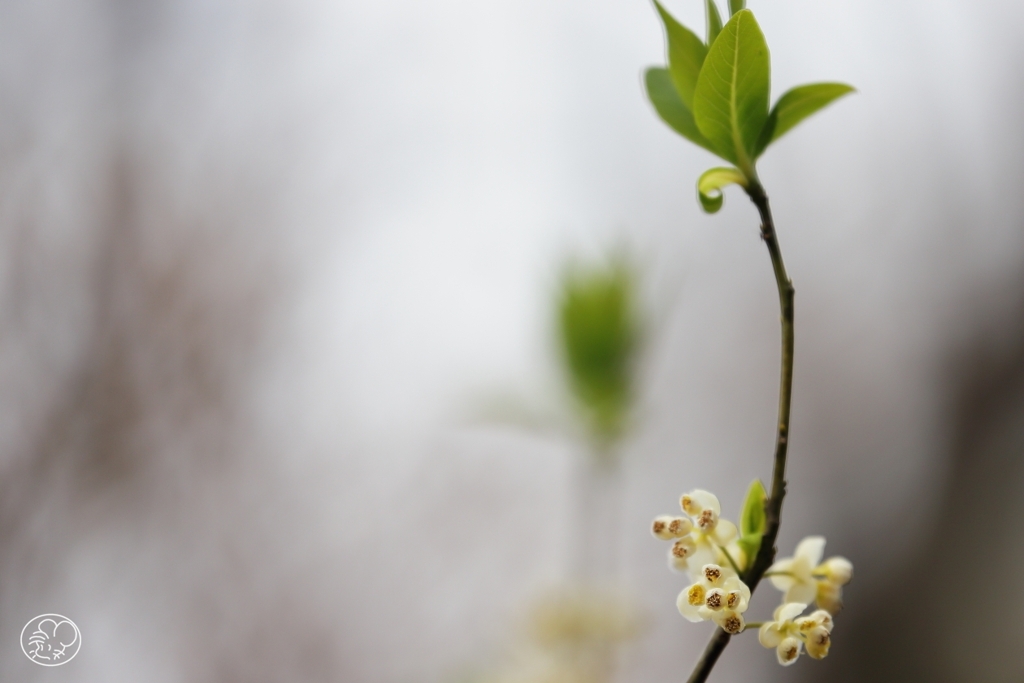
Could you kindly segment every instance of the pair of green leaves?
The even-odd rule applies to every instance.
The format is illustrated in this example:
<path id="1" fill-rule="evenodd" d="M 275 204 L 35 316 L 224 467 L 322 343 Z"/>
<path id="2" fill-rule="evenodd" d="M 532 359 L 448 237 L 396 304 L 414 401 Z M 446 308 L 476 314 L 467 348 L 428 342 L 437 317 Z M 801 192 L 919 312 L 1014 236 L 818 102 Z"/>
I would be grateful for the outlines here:
<path id="1" fill-rule="evenodd" d="M 706 43 L 675 19 L 655 0 L 655 5 L 665 26 L 668 45 L 668 68 L 649 68 L 644 76 L 647 93 L 659 116 L 673 129 L 687 139 L 733 164 L 734 168 L 713 168 L 701 177 L 698 188 L 702 205 L 707 212 L 714 213 L 722 206 L 721 188 L 732 182 L 746 187 L 757 180 L 755 162 L 768 146 L 806 118 L 854 89 L 841 83 L 823 83 L 800 86 L 785 93 L 770 110 L 770 62 L 768 46 L 753 13 L 745 8 L 745 0 L 729 0 L 731 17 L 724 27 L 714 0 L 705 0 L 707 14 Z"/>
<path id="2" fill-rule="evenodd" d="M 759 480 L 755 480 L 750 485 L 740 517 L 740 536 L 737 542 L 743 550 L 747 559 L 745 567 L 750 567 L 760 547 L 762 537 L 765 531 L 766 521 L 765 505 L 767 500 L 767 495 L 763 485 Z"/>

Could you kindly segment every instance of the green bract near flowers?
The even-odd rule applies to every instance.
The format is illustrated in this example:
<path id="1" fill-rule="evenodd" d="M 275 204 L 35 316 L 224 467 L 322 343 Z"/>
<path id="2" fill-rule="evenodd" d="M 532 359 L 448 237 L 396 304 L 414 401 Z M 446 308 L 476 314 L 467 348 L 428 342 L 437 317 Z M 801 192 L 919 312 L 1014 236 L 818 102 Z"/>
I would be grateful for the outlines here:
<path id="1" fill-rule="evenodd" d="M 664 25 L 667 39 L 668 66 L 648 68 L 644 78 L 648 97 L 661 119 L 681 136 L 734 165 L 710 169 L 698 180 L 698 195 L 704 210 L 710 213 L 718 211 L 723 203 L 722 188 L 734 183 L 747 189 L 759 184 L 755 162 L 770 145 L 806 118 L 840 97 L 853 91 L 852 87 L 839 83 L 819 83 L 800 86 L 786 91 L 770 109 L 770 54 L 765 38 L 752 12 L 744 8 L 745 2 L 730 2 L 731 19 L 723 26 L 714 0 L 705 0 L 707 15 L 707 32 L 704 40 L 677 21 L 655 0 L 655 5 Z"/>
<path id="2" fill-rule="evenodd" d="M 784 601 L 794 603 L 807 603 L 816 602 L 818 606 L 834 615 L 842 609 L 842 587 L 852 579 L 853 566 L 846 558 L 835 556 L 821 563 L 826 539 L 820 536 L 812 536 L 803 539 L 797 546 L 794 556 L 777 561 L 766 573 L 775 587 L 784 592 Z"/>

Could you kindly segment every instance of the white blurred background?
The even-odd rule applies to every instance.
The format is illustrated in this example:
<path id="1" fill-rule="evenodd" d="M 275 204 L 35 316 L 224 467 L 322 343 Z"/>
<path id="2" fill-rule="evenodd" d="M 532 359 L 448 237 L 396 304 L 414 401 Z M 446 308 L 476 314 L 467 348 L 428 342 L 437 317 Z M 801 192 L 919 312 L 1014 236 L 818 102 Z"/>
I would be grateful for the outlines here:
<path id="1" fill-rule="evenodd" d="M 693 184 L 714 158 L 674 135 L 652 112 L 640 88 L 641 69 L 665 61 L 661 27 L 648 2 L 355 2 L 2 0 L 0 21 L 0 680 L 117 682 L 348 681 L 363 683 L 448 683 L 498 657 L 536 594 L 570 577 L 574 477 L 582 454 L 571 438 L 476 419 L 491 396 L 511 394 L 538 405 L 558 402 L 558 368 L 551 341 L 555 275 L 566 257 L 627 245 L 644 266 L 645 303 L 652 316 L 637 428 L 624 447 L 622 516 L 613 540 L 622 553 L 621 581 L 646 615 L 644 634 L 622 653 L 617 681 L 682 681 L 711 631 L 682 621 L 673 602 L 682 585 L 646 527 L 687 489 L 711 488 L 733 512 L 752 477 L 769 477 L 778 374 L 777 299 L 753 207 L 735 190 L 716 217 L 700 213 Z M 789 490 L 779 546 L 785 555 L 802 536 L 819 532 L 857 567 L 829 660 L 783 669 L 749 636 L 728 649 L 711 680 L 1008 681 L 1024 678 L 1021 554 L 1024 429 L 1024 47 L 1024 4 L 1010 0 L 750 2 L 772 46 L 774 95 L 803 82 L 840 79 L 859 89 L 774 145 L 760 165 L 797 293 L 797 349 Z M 48 611 L 71 616 L 83 632 L 82 651 L 64 667 L 43 670 L 19 654 L 18 635 L 27 619 Z M 690 27 L 703 27 L 703 2 L 668 0 L 665 5 Z M 752 609 L 770 610 L 768 587 Z"/>

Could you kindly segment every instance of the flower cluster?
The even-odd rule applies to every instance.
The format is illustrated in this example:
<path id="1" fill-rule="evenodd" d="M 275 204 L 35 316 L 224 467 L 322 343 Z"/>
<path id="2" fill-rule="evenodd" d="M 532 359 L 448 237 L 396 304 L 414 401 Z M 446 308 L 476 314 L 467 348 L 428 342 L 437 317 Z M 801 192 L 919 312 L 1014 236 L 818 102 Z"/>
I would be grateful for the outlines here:
<path id="1" fill-rule="evenodd" d="M 672 542 L 669 552 L 669 564 L 674 570 L 688 572 L 693 582 L 677 597 L 677 607 L 682 616 L 691 622 L 712 621 L 729 634 L 737 634 L 748 628 L 744 616 L 752 593 L 740 575 L 747 569 L 747 551 L 758 546 L 763 530 L 764 489 L 756 481 L 750 490 L 758 495 L 749 495 L 742 514 L 742 538 L 735 524 L 722 518 L 719 500 L 709 491 L 697 490 L 683 495 L 680 500 L 683 516 L 658 516 L 650 528 L 656 538 Z M 822 561 L 825 538 L 812 535 L 799 543 L 793 556 L 776 561 L 764 574 L 783 594 L 783 602 L 775 611 L 773 620 L 760 625 L 759 640 L 766 648 L 775 648 L 779 663 L 786 666 L 794 663 L 804 649 L 812 658 L 823 659 L 829 651 L 834 616 L 842 607 L 842 588 L 852 579 L 852 564 L 845 558 L 836 556 Z M 819 608 L 808 616 L 800 616 L 812 602 Z"/>
<path id="2" fill-rule="evenodd" d="M 783 602 L 802 602 L 806 604 L 816 602 L 820 608 L 833 615 L 838 614 L 843 607 L 843 589 L 853 578 L 853 564 L 844 557 L 831 557 L 822 562 L 820 557 L 824 554 L 825 540 L 819 536 L 809 536 L 797 545 L 797 551 L 793 557 L 787 557 L 776 562 L 765 573 L 775 587 L 785 594 Z"/>
<path id="3" fill-rule="evenodd" d="M 702 490 L 696 490 L 681 496 L 680 505 L 685 517 L 659 516 L 653 521 L 652 532 L 658 539 L 675 541 L 669 550 L 669 564 L 675 571 L 687 571 L 695 577 L 705 564 L 731 565 L 740 561 L 739 570 L 745 560 L 742 551 L 735 543 L 737 528 L 732 522 L 720 518 L 721 510 L 718 498 L 712 493 Z"/>
<path id="4" fill-rule="evenodd" d="M 746 627 L 743 615 L 749 602 L 750 590 L 738 575 L 745 563 L 745 555 L 735 542 L 738 534 L 736 525 L 720 517 L 721 510 L 718 498 L 708 491 L 696 490 L 681 496 L 680 505 L 685 517 L 659 516 L 652 524 L 652 534 L 659 539 L 674 541 L 669 550 L 669 563 L 674 570 L 688 572 L 695 581 L 680 593 L 677 599 L 677 606 L 682 616 L 692 622 L 712 620 L 724 630 L 732 634 L 740 633 Z"/>
<path id="5" fill-rule="evenodd" d="M 775 610 L 773 621 L 762 624 L 758 635 L 760 643 L 767 648 L 776 648 L 778 662 L 785 667 L 794 663 L 805 645 L 809 655 L 815 659 L 822 659 L 827 655 L 831 643 L 832 617 L 826 610 L 817 610 L 808 616 L 797 618 L 808 606 L 803 603 L 784 603 Z"/>
<path id="6" fill-rule="evenodd" d="M 739 633 L 745 628 L 744 616 L 750 597 L 750 590 L 737 575 L 716 564 L 703 565 L 699 580 L 680 593 L 677 599 L 677 606 L 683 617 L 692 622 L 711 620 L 731 635 Z"/>
<path id="7" fill-rule="evenodd" d="M 804 539 L 798 544 L 794 556 L 777 561 L 766 573 L 775 587 L 784 592 L 784 603 L 817 603 L 818 607 L 834 615 L 842 609 L 842 587 L 852 579 L 852 564 L 846 558 L 835 556 L 821 563 L 826 540 L 820 536 L 812 536 Z"/>

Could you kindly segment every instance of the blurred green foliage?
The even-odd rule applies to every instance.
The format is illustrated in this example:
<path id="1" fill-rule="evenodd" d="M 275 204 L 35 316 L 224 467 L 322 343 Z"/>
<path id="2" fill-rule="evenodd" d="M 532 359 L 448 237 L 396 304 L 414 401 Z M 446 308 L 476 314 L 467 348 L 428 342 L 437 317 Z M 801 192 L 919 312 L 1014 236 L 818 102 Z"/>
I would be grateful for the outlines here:
<path id="1" fill-rule="evenodd" d="M 557 311 L 559 339 L 571 389 L 587 421 L 589 431 L 598 443 L 609 444 L 620 438 L 627 427 L 635 386 L 635 371 L 642 333 L 638 296 L 637 271 L 626 258 L 617 255 L 606 263 L 583 265 L 573 261 L 563 270 Z"/>

